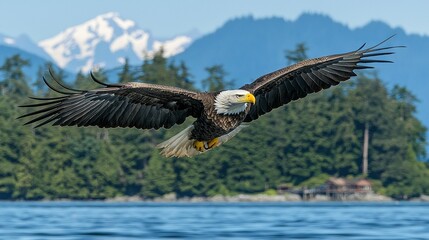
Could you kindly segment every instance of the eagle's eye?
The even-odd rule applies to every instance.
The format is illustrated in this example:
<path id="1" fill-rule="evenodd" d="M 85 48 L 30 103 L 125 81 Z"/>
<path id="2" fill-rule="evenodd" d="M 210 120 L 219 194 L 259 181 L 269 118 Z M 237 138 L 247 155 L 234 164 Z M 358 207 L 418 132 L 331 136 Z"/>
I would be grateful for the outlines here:
<path id="1" fill-rule="evenodd" d="M 237 98 L 242 97 L 245 95 L 243 94 L 236 94 L 236 96 Z"/>

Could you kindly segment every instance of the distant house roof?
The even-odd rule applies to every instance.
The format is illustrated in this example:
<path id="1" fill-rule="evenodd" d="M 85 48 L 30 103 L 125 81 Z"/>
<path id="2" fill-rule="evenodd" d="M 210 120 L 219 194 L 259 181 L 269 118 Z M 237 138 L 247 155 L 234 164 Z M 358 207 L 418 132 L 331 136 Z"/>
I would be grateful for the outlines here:
<path id="1" fill-rule="evenodd" d="M 365 179 L 356 179 L 350 180 L 348 179 L 331 177 L 326 183 L 327 184 L 333 185 L 336 186 L 353 186 L 364 187 L 368 186 L 371 187 L 371 182 Z"/>
<path id="2" fill-rule="evenodd" d="M 346 186 L 346 182 L 345 179 L 341 178 L 336 178 L 332 177 L 326 182 L 329 184 L 335 185 L 338 186 Z"/>
<path id="3" fill-rule="evenodd" d="M 354 184 L 357 186 L 363 187 L 367 186 L 371 186 L 371 184 L 368 180 L 364 179 L 360 179 L 356 180 Z"/>

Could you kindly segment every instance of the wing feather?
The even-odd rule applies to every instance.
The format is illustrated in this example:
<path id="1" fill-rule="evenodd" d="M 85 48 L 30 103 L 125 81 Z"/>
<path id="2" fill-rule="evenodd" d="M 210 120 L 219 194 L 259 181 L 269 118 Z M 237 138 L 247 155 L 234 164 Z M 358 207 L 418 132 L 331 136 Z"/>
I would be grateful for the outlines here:
<path id="1" fill-rule="evenodd" d="M 297 99 L 302 98 L 311 93 L 326 89 L 347 80 L 356 75 L 354 71 L 361 69 L 374 68 L 371 66 L 364 65 L 370 63 L 391 63 L 392 61 L 380 59 L 372 59 L 375 57 L 390 55 L 394 53 L 391 49 L 399 48 L 404 46 L 400 46 L 378 47 L 393 36 L 372 47 L 363 50 L 364 45 L 357 50 L 348 53 L 332 55 L 319 58 L 309 59 L 265 75 L 255 80 L 253 83 L 244 85 L 241 89 L 247 90 L 255 95 L 256 99 L 256 104 L 252 106 L 244 122 L 249 122 L 270 111 L 275 108 Z"/>
<path id="2" fill-rule="evenodd" d="M 133 127 L 145 129 L 153 128 L 157 129 L 162 127 L 169 128 L 176 124 L 182 124 L 188 116 L 199 117 L 203 109 L 203 105 L 201 101 L 201 93 L 186 90 L 178 88 L 153 84 L 139 83 L 132 82 L 123 84 L 106 84 L 96 79 L 92 72 L 91 75 L 94 81 L 105 86 L 102 88 L 91 90 L 79 90 L 71 88 L 57 80 L 50 70 L 51 79 L 55 79 L 53 83 L 49 83 L 45 77 L 42 78 L 49 88 L 63 95 L 59 97 L 44 98 L 36 97 L 30 98 L 39 102 L 20 106 L 27 108 L 31 108 L 32 111 L 18 118 L 34 117 L 24 124 L 38 123 L 37 128 L 53 121 L 53 125 L 68 126 L 82 126 L 117 127 Z M 65 90 L 54 88 L 54 83 Z"/>

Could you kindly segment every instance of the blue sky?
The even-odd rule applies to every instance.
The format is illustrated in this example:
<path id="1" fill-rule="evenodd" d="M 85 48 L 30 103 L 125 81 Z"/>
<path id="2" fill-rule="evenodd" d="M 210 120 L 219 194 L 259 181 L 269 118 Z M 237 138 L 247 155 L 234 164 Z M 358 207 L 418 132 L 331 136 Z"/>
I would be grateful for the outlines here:
<path id="1" fill-rule="evenodd" d="M 122 17 L 134 20 L 140 27 L 150 30 L 156 37 L 168 37 L 197 29 L 201 33 L 210 32 L 221 26 L 225 21 L 231 18 L 251 14 L 257 17 L 279 16 L 288 19 L 294 19 L 304 12 L 314 12 L 328 14 L 335 20 L 346 24 L 352 27 L 361 26 L 372 20 L 382 20 L 393 26 L 403 27 L 409 33 L 415 33 L 429 35 L 429 1 L 421 0 L 394 1 L 380 0 L 341 1 L 337 0 L 215 0 L 210 1 L 192 0 L 159 0 L 155 1 L 137 0 L 77 0 L 69 1 L 47 0 L 0 0 L 0 32 L 13 37 L 23 33 L 27 34 L 36 41 L 51 37 L 66 28 L 83 22 L 103 13 L 114 11 L 119 13 Z"/>

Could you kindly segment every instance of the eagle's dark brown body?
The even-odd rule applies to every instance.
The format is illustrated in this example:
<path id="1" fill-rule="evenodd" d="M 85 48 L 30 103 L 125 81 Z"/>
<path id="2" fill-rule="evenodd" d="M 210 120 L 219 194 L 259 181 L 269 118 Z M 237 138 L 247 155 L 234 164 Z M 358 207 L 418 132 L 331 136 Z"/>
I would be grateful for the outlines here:
<path id="1" fill-rule="evenodd" d="M 204 110 L 199 118 L 193 123 L 194 127 L 192 131 L 191 138 L 200 141 L 209 141 L 213 139 L 224 135 L 229 133 L 240 125 L 246 117 L 250 109 L 250 104 L 245 111 L 238 114 L 232 115 L 227 115 L 217 114 L 214 105 L 215 98 L 218 93 L 208 93 L 201 96 L 201 100 L 204 106 Z"/>

